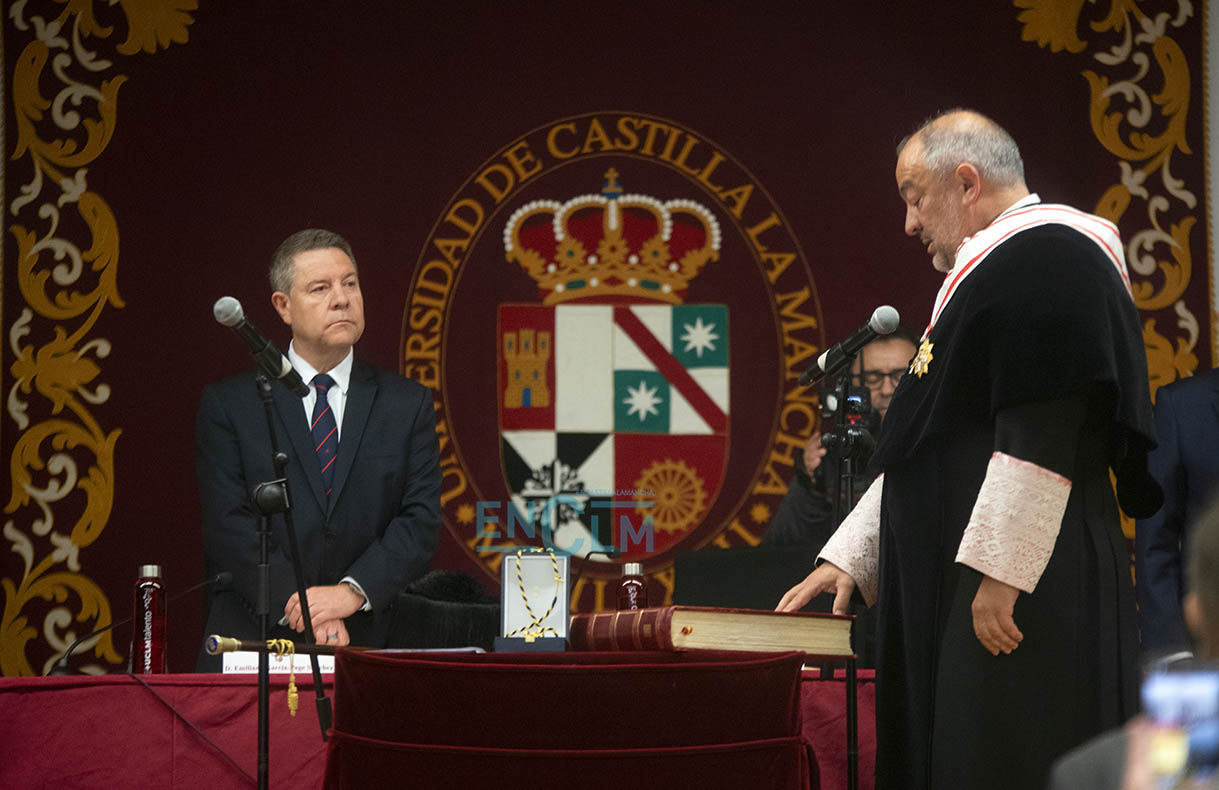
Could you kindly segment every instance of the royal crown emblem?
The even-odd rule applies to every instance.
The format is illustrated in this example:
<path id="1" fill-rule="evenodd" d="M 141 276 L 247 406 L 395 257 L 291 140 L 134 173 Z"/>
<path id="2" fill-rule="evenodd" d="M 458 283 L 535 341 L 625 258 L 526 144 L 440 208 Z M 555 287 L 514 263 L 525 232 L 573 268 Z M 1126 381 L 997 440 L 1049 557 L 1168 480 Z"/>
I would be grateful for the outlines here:
<path id="1" fill-rule="evenodd" d="M 682 304 L 687 286 L 707 263 L 717 260 L 721 242 L 720 225 L 708 208 L 687 198 L 663 201 L 643 194 L 623 194 L 616 169 L 607 170 L 601 194 L 585 194 L 563 202 L 544 200 L 529 202 L 514 212 L 504 227 L 504 244 L 508 262 L 516 262 L 539 284 L 546 306 L 578 300 L 619 297 L 626 301 L 637 299 Z"/>

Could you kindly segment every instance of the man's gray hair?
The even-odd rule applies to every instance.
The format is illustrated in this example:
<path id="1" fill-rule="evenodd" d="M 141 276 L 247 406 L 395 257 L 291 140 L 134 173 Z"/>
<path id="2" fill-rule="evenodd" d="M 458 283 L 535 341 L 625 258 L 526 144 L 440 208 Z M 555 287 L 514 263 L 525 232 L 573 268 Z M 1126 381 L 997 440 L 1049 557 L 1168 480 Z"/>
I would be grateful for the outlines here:
<path id="1" fill-rule="evenodd" d="M 1007 132 L 990 118 L 971 110 L 957 108 L 938 114 L 927 121 L 915 132 L 902 141 L 898 149 L 898 154 L 912 138 L 918 138 L 923 146 L 923 166 L 939 178 L 948 178 L 961 163 L 973 164 L 984 179 L 1004 188 L 1024 181 L 1024 166 L 1017 144 Z"/>
<path id="2" fill-rule="evenodd" d="M 294 257 L 301 253 L 318 249 L 338 249 L 346 254 L 355 266 L 355 259 L 351 246 L 348 241 L 338 234 L 325 229 L 306 229 L 294 233 L 282 242 L 273 254 L 268 274 L 273 292 L 289 293 L 294 278 Z"/>

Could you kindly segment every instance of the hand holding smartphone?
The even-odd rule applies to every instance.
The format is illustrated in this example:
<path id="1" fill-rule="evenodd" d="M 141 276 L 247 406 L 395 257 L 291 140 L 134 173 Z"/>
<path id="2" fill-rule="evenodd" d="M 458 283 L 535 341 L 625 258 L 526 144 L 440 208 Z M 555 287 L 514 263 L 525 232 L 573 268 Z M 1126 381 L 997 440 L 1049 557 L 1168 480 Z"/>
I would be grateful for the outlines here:
<path id="1" fill-rule="evenodd" d="M 1141 695 L 1147 724 L 1146 738 L 1131 739 L 1131 749 L 1147 750 L 1144 755 L 1131 755 L 1148 770 L 1139 772 L 1150 780 L 1149 790 L 1190 790 L 1216 787 L 1219 780 L 1219 666 L 1191 666 L 1150 672 L 1143 683 Z"/>

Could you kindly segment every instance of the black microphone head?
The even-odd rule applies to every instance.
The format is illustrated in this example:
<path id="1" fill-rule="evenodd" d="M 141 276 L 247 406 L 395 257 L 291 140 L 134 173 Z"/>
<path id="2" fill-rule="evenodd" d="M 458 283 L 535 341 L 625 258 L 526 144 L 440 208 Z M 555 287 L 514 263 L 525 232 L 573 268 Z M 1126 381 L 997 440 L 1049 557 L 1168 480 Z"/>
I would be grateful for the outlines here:
<path id="1" fill-rule="evenodd" d="M 240 323 L 244 318 L 244 313 L 240 302 L 235 298 L 228 296 L 223 296 L 215 302 L 213 309 L 214 316 L 218 322 L 226 326 L 233 327 Z"/>
<path id="2" fill-rule="evenodd" d="M 233 573 L 226 571 L 224 571 L 217 574 L 213 581 L 214 584 L 219 585 L 227 585 L 231 584 L 233 577 Z"/>
<path id="3" fill-rule="evenodd" d="M 869 327 L 879 335 L 885 335 L 890 334 L 898 328 L 900 321 L 899 313 L 896 309 L 888 305 L 882 305 L 875 310 L 869 322 Z"/>

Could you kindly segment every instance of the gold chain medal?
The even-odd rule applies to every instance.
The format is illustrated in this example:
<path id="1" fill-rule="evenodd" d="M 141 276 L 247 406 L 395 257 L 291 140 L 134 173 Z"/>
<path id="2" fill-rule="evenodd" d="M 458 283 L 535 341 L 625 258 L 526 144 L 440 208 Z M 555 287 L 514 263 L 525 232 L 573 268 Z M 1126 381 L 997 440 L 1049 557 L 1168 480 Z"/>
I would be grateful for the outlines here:
<path id="1" fill-rule="evenodd" d="M 674 121 L 636 113 L 599 112 L 547 122 L 509 143 L 474 171 L 440 212 L 417 263 L 404 311 L 401 372 L 435 390 L 443 478 L 441 502 L 445 527 L 470 558 L 497 580 L 505 553 L 548 548 L 589 560 L 573 589 L 573 612 L 613 607 L 606 588 L 621 576 L 621 562 L 641 562 L 651 580 L 653 604 L 672 603 L 674 554 L 703 548 L 758 545 L 787 488 L 796 459 L 817 427 L 818 397 L 795 380 L 823 348 L 820 305 L 807 263 L 779 207 L 746 168 L 718 145 Z"/>
<path id="2" fill-rule="evenodd" d="M 922 341 L 916 354 L 912 361 L 908 372 L 912 373 L 921 378 L 924 374 L 928 372 L 929 365 L 933 358 L 932 351 L 933 345 L 926 336 Z"/>

